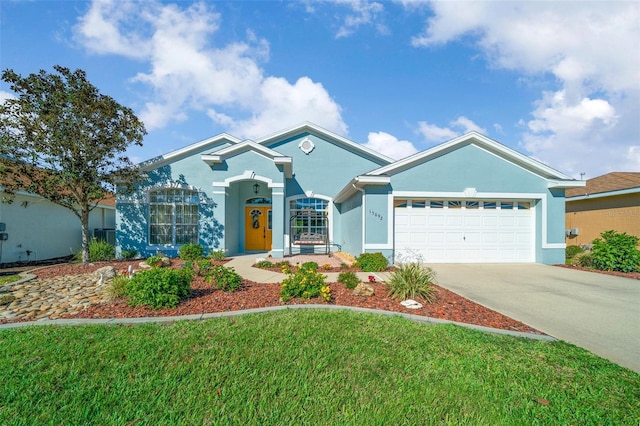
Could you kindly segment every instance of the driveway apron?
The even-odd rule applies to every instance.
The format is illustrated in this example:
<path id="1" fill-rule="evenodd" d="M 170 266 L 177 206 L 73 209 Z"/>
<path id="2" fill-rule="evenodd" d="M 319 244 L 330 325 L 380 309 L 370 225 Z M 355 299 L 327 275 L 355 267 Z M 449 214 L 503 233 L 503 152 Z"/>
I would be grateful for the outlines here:
<path id="1" fill-rule="evenodd" d="M 555 266 L 536 264 L 436 264 L 430 265 L 436 271 L 438 284 L 480 304 L 523 322 L 548 334 L 586 349 L 606 359 L 640 373 L 640 281 L 591 272 L 579 271 Z"/>

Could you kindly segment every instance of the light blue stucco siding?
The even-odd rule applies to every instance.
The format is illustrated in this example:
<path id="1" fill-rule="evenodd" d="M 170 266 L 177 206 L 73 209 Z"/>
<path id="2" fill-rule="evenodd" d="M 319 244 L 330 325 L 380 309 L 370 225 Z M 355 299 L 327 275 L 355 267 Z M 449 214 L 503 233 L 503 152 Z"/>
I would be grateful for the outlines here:
<path id="1" fill-rule="evenodd" d="M 395 173 L 391 178 L 394 195 L 401 191 L 410 192 L 439 193 L 441 197 L 459 197 L 468 189 L 473 188 L 465 194 L 476 192 L 479 199 L 485 194 L 485 198 L 518 198 L 524 200 L 531 200 L 535 209 L 536 219 L 535 244 L 535 262 L 552 263 L 563 262 L 564 255 L 564 190 L 550 190 L 548 180 L 509 161 L 472 144 L 468 144 L 430 159 L 429 161 Z"/>
<path id="2" fill-rule="evenodd" d="M 292 158 L 293 166 L 293 177 L 286 180 L 285 197 L 289 199 L 296 197 L 303 197 L 308 194 L 315 197 L 331 200 L 356 176 L 388 163 L 383 160 L 348 146 L 335 143 L 306 132 L 294 137 L 266 145 L 281 154 Z M 344 241 L 353 244 L 351 237 L 343 235 L 343 230 L 352 228 L 343 225 L 342 209 L 338 206 L 333 206 L 332 210 L 330 228 L 332 237 L 330 242 L 332 250 L 344 250 Z M 299 148 L 300 142 L 308 138 L 315 145 L 312 151 L 306 154 Z M 283 228 L 285 235 L 289 235 L 290 217 L 284 217 Z M 324 251 L 325 247 L 314 247 L 316 252 Z M 357 227 L 363 228 L 360 222 Z"/>
<path id="3" fill-rule="evenodd" d="M 161 252 L 169 256 L 177 256 L 179 246 L 167 245 L 149 245 L 149 213 L 148 192 L 153 189 L 169 187 L 178 187 L 194 189 L 198 192 L 199 198 L 198 215 L 199 213 L 198 243 L 208 251 L 213 251 L 220 248 L 224 232 L 224 224 L 219 219 L 222 215 L 217 210 L 218 206 L 214 200 L 212 183 L 213 175 L 210 166 L 201 160 L 201 154 L 210 152 L 211 146 L 202 149 L 183 158 L 179 158 L 172 162 L 147 171 L 145 179 L 140 183 L 132 194 L 128 194 L 118 189 L 116 208 L 116 239 L 118 252 L 129 249 L 136 249 L 141 256 L 146 257 Z M 229 144 L 216 144 L 216 147 L 224 147 Z"/>
<path id="4" fill-rule="evenodd" d="M 352 151 L 309 133 L 304 133 L 298 136 L 276 143 L 267 146 L 284 155 L 292 158 L 294 175 L 287 183 L 286 193 L 287 197 L 310 192 L 332 198 L 357 175 L 365 173 L 387 163 L 378 158 L 366 156 L 361 152 Z M 310 139 L 315 146 L 309 154 L 305 154 L 298 146 L 301 141 L 306 138 Z"/>
<path id="5" fill-rule="evenodd" d="M 217 219 L 224 225 L 226 231 L 223 236 L 223 249 L 229 255 L 245 252 L 245 207 L 248 200 L 255 197 L 271 198 L 272 202 L 272 253 L 274 257 L 282 257 L 284 246 L 282 234 L 284 211 L 283 193 L 284 189 L 284 175 L 282 170 L 275 164 L 273 160 L 253 151 L 244 151 L 225 159 L 222 164 L 217 164 L 211 167 L 213 186 L 214 200 L 219 204 L 224 203 L 224 214 Z M 254 193 L 254 184 L 258 184 L 258 193 Z"/>
<path id="6" fill-rule="evenodd" d="M 356 256 L 363 252 L 363 226 L 362 203 L 363 196 L 361 192 L 357 192 L 339 205 L 339 213 L 341 218 L 340 235 L 341 237 L 339 241 L 341 251 L 351 254 Z"/>

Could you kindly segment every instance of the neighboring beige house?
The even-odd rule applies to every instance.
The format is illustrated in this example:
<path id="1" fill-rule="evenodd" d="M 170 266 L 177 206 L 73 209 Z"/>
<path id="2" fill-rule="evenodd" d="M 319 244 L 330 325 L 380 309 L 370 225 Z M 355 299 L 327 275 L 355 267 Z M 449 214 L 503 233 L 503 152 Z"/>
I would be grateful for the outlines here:
<path id="1" fill-rule="evenodd" d="M 10 263 L 22 261 L 34 261 L 61 257 L 77 253 L 81 246 L 81 224 L 79 219 L 69 210 L 53 203 L 37 195 L 24 192 L 17 192 L 12 198 L 5 195 L 0 185 L 0 240 L 3 236 L 7 239 L 0 242 L 0 264 Z M 90 214 L 89 227 L 93 236 L 94 229 L 115 229 L 115 201 L 113 197 L 99 204 Z"/>
<path id="2" fill-rule="evenodd" d="M 640 237 L 640 172 L 614 172 L 586 180 L 586 187 L 570 188 L 565 190 L 566 202 L 565 224 L 567 245 L 588 245 L 604 231 L 613 230 Z"/>

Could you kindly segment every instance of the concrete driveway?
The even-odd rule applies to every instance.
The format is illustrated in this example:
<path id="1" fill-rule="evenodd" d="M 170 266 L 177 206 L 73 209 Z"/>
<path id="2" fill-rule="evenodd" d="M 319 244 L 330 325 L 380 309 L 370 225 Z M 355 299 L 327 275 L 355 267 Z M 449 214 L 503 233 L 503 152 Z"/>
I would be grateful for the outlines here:
<path id="1" fill-rule="evenodd" d="M 527 324 L 550 335 L 574 344 L 611 361 L 640 373 L 640 281 L 631 279 L 540 264 L 435 264 L 430 266 L 436 271 L 438 284 L 474 301 Z"/>

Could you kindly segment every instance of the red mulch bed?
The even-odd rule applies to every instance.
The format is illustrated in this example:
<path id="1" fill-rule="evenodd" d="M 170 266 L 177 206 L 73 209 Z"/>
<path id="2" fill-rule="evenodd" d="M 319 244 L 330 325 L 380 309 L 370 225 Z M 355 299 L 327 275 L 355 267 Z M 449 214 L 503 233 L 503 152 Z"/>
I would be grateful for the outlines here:
<path id="1" fill-rule="evenodd" d="M 350 306 L 399 312 L 513 331 L 543 334 L 527 325 L 480 305 L 439 286 L 435 286 L 437 297 L 435 302 L 429 303 L 419 300 L 424 306 L 420 309 L 408 309 L 387 296 L 384 284 L 371 282 L 376 294 L 370 297 L 354 296 L 352 291 L 337 283 L 330 283 L 332 301 L 328 303 L 319 298 L 309 300 L 295 299 L 287 303 L 280 302 L 280 285 L 276 283 L 272 284 L 262 284 L 246 281 L 240 289 L 232 293 L 226 293 L 214 288 L 200 277 L 196 277 L 192 283 L 191 296 L 179 304 L 176 308 L 155 310 L 145 307 L 129 307 L 125 300 L 116 300 L 110 303 L 90 307 L 76 315 L 66 318 L 122 318 L 172 316 L 232 311 L 262 307 L 301 304 L 327 304 L 341 306 Z M 137 268 L 138 261 L 120 261 L 118 262 L 100 262 L 92 265 L 66 264 L 41 269 L 34 272 L 39 278 L 47 278 L 61 275 L 89 273 L 102 266 L 113 265 L 119 273 L 126 270 L 130 264 Z"/>
<path id="2" fill-rule="evenodd" d="M 640 272 L 630 272 L 624 273 L 626 272 L 610 271 L 604 271 L 592 269 L 586 267 L 582 267 L 573 265 L 561 264 L 556 265 L 557 266 L 566 268 L 571 269 L 580 270 L 588 272 L 593 272 L 603 274 L 616 276 L 634 279 L 640 280 Z"/>

